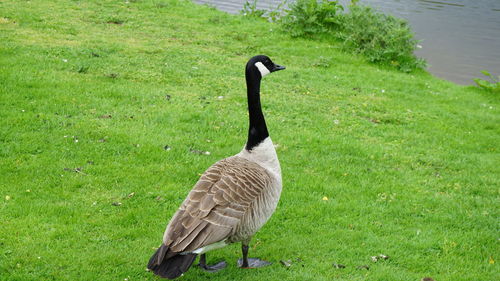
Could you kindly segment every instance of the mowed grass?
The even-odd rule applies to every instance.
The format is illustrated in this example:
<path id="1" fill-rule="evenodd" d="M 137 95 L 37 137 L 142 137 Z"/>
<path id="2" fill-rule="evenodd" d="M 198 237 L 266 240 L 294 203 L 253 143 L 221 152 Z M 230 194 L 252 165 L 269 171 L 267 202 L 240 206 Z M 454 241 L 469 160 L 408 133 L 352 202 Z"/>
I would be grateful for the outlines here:
<path id="1" fill-rule="evenodd" d="M 418 280 L 428 276 L 438 280 L 498 280 L 499 241 L 500 121 L 498 96 L 472 87 L 463 87 L 437 79 L 424 72 L 405 74 L 366 63 L 362 57 L 341 53 L 339 44 L 289 38 L 275 25 L 262 21 L 229 15 L 204 6 L 176 0 L 136 1 L 0 1 L 0 280 L 159 280 L 144 268 L 161 240 L 165 225 L 203 171 L 218 160 L 239 152 L 246 141 L 247 117 L 244 66 L 250 56 L 266 53 L 277 63 L 287 66 L 287 70 L 265 77 L 262 87 L 263 110 L 282 165 L 284 188 L 276 213 L 254 238 L 249 255 L 274 262 L 272 266 L 254 270 L 240 270 L 235 266 L 241 247 L 236 244 L 208 254 L 209 263 L 225 259 L 230 264 L 226 270 L 212 275 L 193 268 L 181 280 Z M 385 254 L 390 258 L 373 263 L 370 256 Z M 292 260 L 289 269 L 281 265 L 279 261 Z M 334 268 L 333 263 L 346 265 L 344 269 Z"/>

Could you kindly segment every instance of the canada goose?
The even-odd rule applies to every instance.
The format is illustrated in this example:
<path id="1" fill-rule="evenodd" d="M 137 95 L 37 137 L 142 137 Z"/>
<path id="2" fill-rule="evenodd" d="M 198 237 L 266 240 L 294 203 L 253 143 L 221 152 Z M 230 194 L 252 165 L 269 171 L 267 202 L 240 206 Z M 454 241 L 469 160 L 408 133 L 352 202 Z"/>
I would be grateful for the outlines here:
<path id="1" fill-rule="evenodd" d="M 243 258 L 238 261 L 240 267 L 245 268 L 266 266 L 271 263 L 258 259 L 248 259 L 249 243 L 252 237 L 268 220 L 276 208 L 282 190 L 281 170 L 274 146 L 269 136 L 260 102 L 260 84 L 263 77 L 272 72 L 285 69 L 284 67 L 273 63 L 269 57 L 260 55 L 250 59 L 246 65 L 245 75 L 246 79 L 249 116 L 249 127 L 247 143 L 240 153 L 217 162 L 205 171 L 167 225 L 162 244 L 149 260 L 148 268 L 161 277 L 172 279 L 179 277 L 190 268 L 197 255 L 200 255 L 199 267 L 210 272 L 218 271 L 226 266 L 225 261 L 209 267 L 206 263 L 206 252 L 237 242 L 241 242 Z"/>

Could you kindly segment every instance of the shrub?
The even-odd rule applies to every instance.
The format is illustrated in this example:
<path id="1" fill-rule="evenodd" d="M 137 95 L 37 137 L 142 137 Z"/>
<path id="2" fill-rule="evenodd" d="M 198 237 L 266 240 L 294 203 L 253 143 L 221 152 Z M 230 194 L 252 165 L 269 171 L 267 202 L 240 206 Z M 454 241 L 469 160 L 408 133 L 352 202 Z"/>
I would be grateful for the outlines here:
<path id="1" fill-rule="evenodd" d="M 376 63 L 387 63 L 393 65 L 401 71 L 408 72 L 418 68 L 423 68 L 425 64 L 424 60 L 417 58 L 413 53 L 416 47 L 417 43 L 407 22 L 389 15 L 377 12 L 369 7 L 363 6 L 351 5 L 349 13 L 343 14 L 342 31 L 336 35 L 344 42 L 344 46 L 366 56 L 369 61 Z"/>
<path id="2" fill-rule="evenodd" d="M 271 22 L 276 22 L 280 20 L 283 16 L 284 11 L 284 6 L 286 6 L 288 0 L 281 1 L 274 9 L 269 10 L 257 9 L 257 0 L 254 0 L 250 3 L 249 0 L 246 0 L 240 13 L 241 14 L 246 17 L 253 18 L 263 18 L 267 19 Z"/>
<path id="3" fill-rule="evenodd" d="M 279 22 L 284 15 L 286 11 L 284 7 L 288 4 L 288 0 L 283 0 L 285 1 L 282 1 L 273 9 L 269 11 L 266 15 L 269 21 L 274 22 Z"/>
<path id="4" fill-rule="evenodd" d="M 244 3 L 243 8 L 240 12 L 243 16 L 260 18 L 263 17 L 267 10 L 257 9 L 257 0 L 252 1 L 254 2 L 249 2 L 248 0 Z"/>
<path id="5" fill-rule="evenodd" d="M 281 20 L 283 27 L 294 37 L 310 36 L 316 34 L 327 33 L 340 27 L 340 15 L 344 8 L 337 1 L 319 0 L 298 0 L 290 6 L 291 9 L 286 11 L 286 15 Z"/>
<path id="6" fill-rule="evenodd" d="M 484 75 L 489 77 L 492 81 L 492 82 L 478 78 L 473 79 L 476 84 L 481 88 L 495 93 L 500 93 L 500 76 L 496 79 L 487 71 L 482 69 L 481 73 L 485 74 Z"/>
<path id="7" fill-rule="evenodd" d="M 353 1 L 347 12 L 343 13 L 343 7 L 336 1 L 318 0 L 297 0 L 290 8 L 280 22 L 285 30 L 293 37 L 311 37 L 315 35 L 326 34 L 330 39 L 342 41 L 345 48 L 364 55 L 372 62 L 391 65 L 404 72 L 408 72 L 425 66 L 425 61 L 416 57 L 413 53 L 417 44 L 407 22 L 389 15 L 377 12 L 369 7 L 356 5 L 357 1 Z"/>

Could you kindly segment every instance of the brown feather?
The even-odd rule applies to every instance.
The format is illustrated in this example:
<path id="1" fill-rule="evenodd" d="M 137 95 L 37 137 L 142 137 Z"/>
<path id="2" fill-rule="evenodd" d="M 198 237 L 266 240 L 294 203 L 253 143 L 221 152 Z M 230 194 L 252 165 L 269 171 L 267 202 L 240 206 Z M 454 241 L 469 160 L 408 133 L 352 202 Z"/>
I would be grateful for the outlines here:
<path id="1" fill-rule="evenodd" d="M 164 245 L 169 247 L 171 251 L 178 253 L 183 252 L 190 252 L 213 243 L 225 240 L 237 229 L 244 215 L 252 204 L 257 199 L 264 189 L 269 186 L 271 179 L 266 170 L 257 164 L 237 156 L 233 156 L 220 161 L 213 165 L 203 174 L 170 222 L 164 236 Z"/>

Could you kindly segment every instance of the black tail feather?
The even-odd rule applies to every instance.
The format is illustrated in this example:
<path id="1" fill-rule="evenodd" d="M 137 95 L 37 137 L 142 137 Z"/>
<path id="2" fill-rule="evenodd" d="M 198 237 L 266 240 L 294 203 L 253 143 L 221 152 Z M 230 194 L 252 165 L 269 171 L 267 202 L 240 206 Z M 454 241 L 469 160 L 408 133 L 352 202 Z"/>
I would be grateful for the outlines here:
<path id="1" fill-rule="evenodd" d="M 165 256 L 168 250 L 168 247 L 162 244 L 162 245 L 155 253 L 150 259 L 147 267 L 151 270 L 156 274 L 164 278 L 174 279 L 180 276 L 188 270 L 194 261 L 197 255 L 195 254 L 184 254 L 170 255 L 173 253 L 169 253 L 169 255 Z"/>

